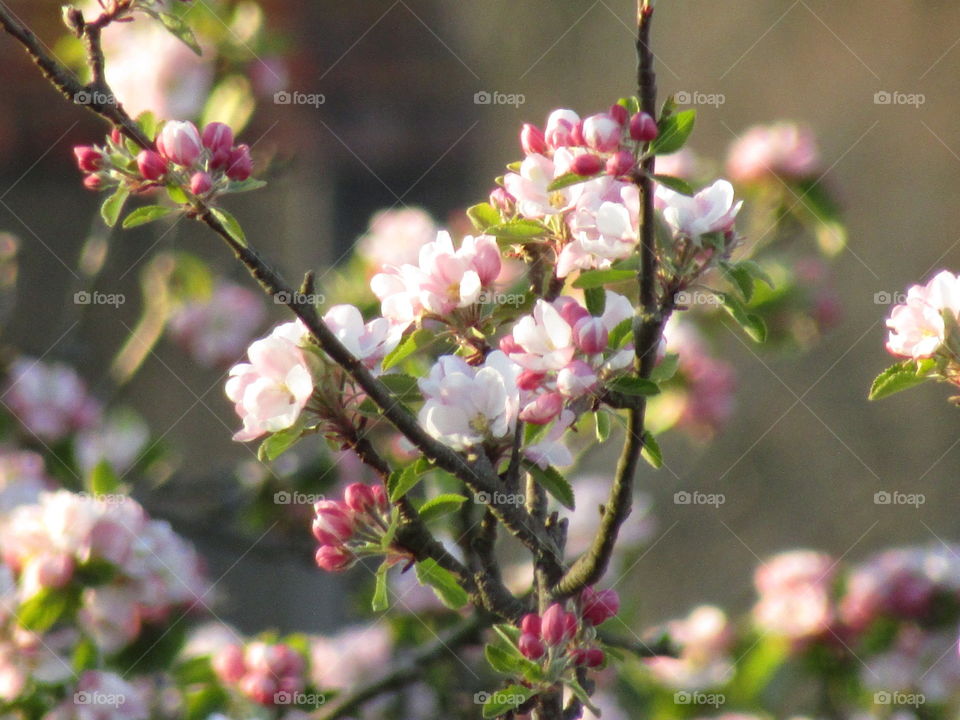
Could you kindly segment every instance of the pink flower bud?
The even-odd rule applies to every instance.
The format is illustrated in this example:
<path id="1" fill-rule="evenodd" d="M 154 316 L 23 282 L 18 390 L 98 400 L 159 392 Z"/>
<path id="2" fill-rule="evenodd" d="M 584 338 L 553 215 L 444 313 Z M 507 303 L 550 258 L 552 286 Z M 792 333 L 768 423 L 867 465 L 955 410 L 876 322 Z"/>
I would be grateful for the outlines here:
<path id="1" fill-rule="evenodd" d="M 248 179 L 252 172 L 252 160 L 248 146 L 244 144 L 236 146 L 231 152 L 229 159 L 229 164 L 226 171 L 228 178 L 235 181 L 242 181 Z"/>
<path id="2" fill-rule="evenodd" d="M 566 296 L 562 296 L 554 302 L 554 306 L 563 318 L 571 327 L 575 327 L 577 323 L 582 319 L 590 316 L 589 312 L 573 298 Z"/>
<path id="3" fill-rule="evenodd" d="M 585 661 L 583 664 L 590 668 L 595 668 L 600 666 L 604 663 L 605 656 L 603 652 L 600 648 L 593 647 L 586 650 L 585 653 Z"/>
<path id="4" fill-rule="evenodd" d="M 528 123 L 523 125 L 520 137 L 522 147 L 526 155 L 535 154 L 542 154 L 546 152 L 547 146 L 544 134 L 537 126 Z"/>
<path id="5" fill-rule="evenodd" d="M 268 675 L 257 673 L 252 673 L 244 676 L 240 683 L 241 692 L 247 697 L 257 703 L 264 705 L 269 705 L 273 704 L 275 694 L 277 690 L 276 682 Z"/>
<path id="6" fill-rule="evenodd" d="M 384 513 L 388 511 L 390 506 L 389 500 L 383 485 L 374 485 L 370 486 L 374 497 L 375 504 L 381 513 Z"/>
<path id="7" fill-rule="evenodd" d="M 157 148 L 160 154 L 172 163 L 186 167 L 192 166 L 199 159 L 202 149 L 201 139 L 196 127 L 191 122 L 183 121 L 170 121 L 164 125 L 156 141 Z"/>
<path id="8" fill-rule="evenodd" d="M 210 153 L 210 167 L 216 169 L 222 169 L 228 164 L 234 141 L 234 135 L 232 129 L 224 123 L 212 122 L 205 127 L 202 134 L 202 144 Z"/>
<path id="9" fill-rule="evenodd" d="M 571 165 L 571 170 L 578 175 L 587 176 L 591 176 L 599 173 L 604 166 L 603 161 L 598 156 L 591 154 L 581 154 L 574 159 Z"/>
<path id="10" fill-rule="evenodd" d="M 621 124 L 608 114 L 602 113 L 587 117 L 583 123 L 583 137 L 587 146 L 599 152 L 614 152 L 619 148 L 620 144 L 622 128 Z"/>
<path id="11" fill-rule="evenodd" d="M 87 189 L 96 191 L 101 189 L 103 185 L 103 179 L 98 175 L 87 175 L 83 180 L 83 184 Z"/>
<path id="12" fill-rule="evenodd" d="M 145 180 L 152 181 L 159 181 L 166 173 L 168 168 L 167 161 L 159 154 L 151 150 L 142 150 L 137 157 L 137 163 L 140 174 Z"/>
<path id="13" fill-rule="evenodd" d="M 616 615 L 620 607 L 620 599 L 618 593 L 611 589 L 596 591 L 591 586 L 583 590 L 581 597 L 582 607 L 582 616 L 584 620 L 593 626 L 597 626 Z"/>
<path id="14" fill-rule="evenodd" d="M 576 619 L 571 613 L 567 613 L 560 604 L 556 603 L 549 607 L 542 617 L 541 626 L 541 633 L 544 640 L 549 646 L 556 646 L 567 642 L 573 637 L 576 627 Z"/>
<path id="15" fill-rule="evenodd" d="M 596 389 L 598 382 L 598 378 L 594 370 L 586 363 L 580 360 L 575 360 L 557 373 L 557 389 L 567 397 L 579 397 Z"/>
<path id="16" fill-rule="evenodd" d="M 500 340 L 499 344 L 499 348 L 505 355 L 517 354 L 521 354 L 525 352 L 523 348 L 516 342 L 512 335 L 507 335 Z"/>
<path id="17" fill-rule="evenodd" d="M 353 483 L 346 488 L 344 495 L 344 502 L 353 511 L 359 513 L 365 513 L 373 507 L 376 503 L 373 491 L 369 486 L 362 483 Z"/>
<path id="18" fill-rule="evenodd" d="M 505 188 L 497 186 L 489 195 L 489 203 L 500 212 L 506 214 L 512 214 L 514 210 L 515 200 Z"/>
<path id="19" fill-rule="evenodd" d="M 531 613 L 526 615 L 522 618 L 520 626 L 522 633 L 537 636 L 539 636 L 541 631 L 541 619 L 539 615 L 535 613 Z"/>
<path id="20" fill-rule="evenodd" d="M 635 159 L 632 153 L 626 150 L 622 150 L 613 155 L 607 160 L 606 169 L 607 174 L 617 177 L 628 174 L 635 167 Z"/>
<path id="21" fill-rule="evenodd" d="M 205 172 L 196 172 L 191 176 L 190 183 L 190 190 L 193 195 L 202 195 L 210 191 L 213 186 L 212 180 L 209 174 Z"/>
<path id="22" fill-rule="evenodd" d="M 631 138 L 639 142 L 649 142 L 653 140 L 658 136 L 659 132 L 657 124 L 652 116 L 644 112 L 636 113 L 631 119 L 629 129 Z"/>
<path id="23" fill-rule="evenodd" d="M 571 145 L 576 146 L 582 146 L 586 144 L 584 139 L 583 130 L 583 123 L 579 121 L 572 129 L 570 139 Z"/>
<path id="24" fill-rule="evenodd" d="M 213 657 L 211 661 L 213 669 L 217 676 L 224 683 L 233 684 L 238 682 L 246 673 L 243 649 L 238 644 L 230 644 L 219 650 Z"/>
<path id="25" fill-rule="evenodd" d="M 488 236 L 478 236 L 474 242 L 475 254 L 471 263 L 479 278 L 482 285 L 488 286 L 495 282 L 502 269 L 502 261 L 500 251 L 495 239 Z"/>
<path id="26" fill-rule="evenodd" d="M 563 396 L 558 393 L 550 392 L 541 395 L 524 407 L 519 414 L 519 418 L 525 422 L 536 425 L 544 425 L 550 422 L 558 416 L 563 409 L 564 401 Z"/>
<path id="27" fill-rule="evenodd" d="M 323 545 L 316 552 L 315 559 L 318 566 L 322 569 L 329 572 L 338 572 L 348 569 L 353 563 L 355 558 L 349 551 L 342 547 L 331 545 Z"/>
<path id="28" fill-rule="evenodd" d="M 77 146 L 73 149 L 79 169 L 84 172 L 94 172 L 100 169 L 103 163 L 103 157 L 99 150 L 91 146 Z"/>
<path id="29" fill-rule="evenodd" d="M 570 651 L 570 658 L 574 665 L 579 666 L 585 666 L 587 662 L 587 653 L 586 649 L 580 648 L 576 648 Z"/>
<path id="30" fill-rule="evenodd" d="M 521 653 L 527 658 L 531 660 L 537 660 L 544 656 L 546 652 L 546 647 L 538 636 L 531 634 L 525 633 L 520 636 L 518 643 L 518 647 Z"/>
<path id="31" fill-rule="evenodd" d="M 545 377 L 545 373 L 540 373 L 528 370 L 524 370 L 517 378 L 517 385 L 521 390 L 530 391 L 537 389 L 541 386 Z"/>
<path id="32" fill-rule="evenodd" d="M 546 125 L 545 136 L 546 142 L 551 148 L 555 148 L 567 146 L 571 144 L 573 130 L 580 120 L 579 116 L 574 111 L 566 109 L 560 109 L 552 112 L 549 117 Z"/>
<path id="33" fill-rule="evenodd" d="M 116 145 L 120 145 L 122 141 L 122 135 L 118 128 L 114 127 L 110 133 L 110 138 L 112 142 Z"/>
<path id="34" fill-rule="evenodd" d="M 627 124 L 629 120 L 629 113 L 626 108 L 618 103 L 614 103 L 609 110 L 609 115 L 619 124 L 622 126 Z"/>
<path id="35" fill-rule="evenodd" d="M 316 503 L 314 507 L 316 514 L 313 523 L 313 532 L 318 541 L 324 544 L 335 545 L 347 540 L 353 535 L 353 518 L 348 508 L 340 503 L 328 500 L 323 500 Z"/>
<path id="36" fill-rule="evenodd" d="M 584 352 L 591 355 L 603 352 L 608 346 L 609 333 L 602 319 L 595 317 L 589 316 L 580 319 L 575 325 L 574 338 L 577 346 Z"/>

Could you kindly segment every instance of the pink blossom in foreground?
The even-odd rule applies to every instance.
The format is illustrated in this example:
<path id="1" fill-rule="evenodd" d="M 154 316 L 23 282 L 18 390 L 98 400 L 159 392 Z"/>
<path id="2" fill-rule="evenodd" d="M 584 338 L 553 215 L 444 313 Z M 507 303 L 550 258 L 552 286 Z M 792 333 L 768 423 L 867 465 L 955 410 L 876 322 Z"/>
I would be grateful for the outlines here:
<path id="1" fill-rule="evenodd" d="M 555 179 L 571 171 L 575 157 L 566 147 L 556 151 L 553 159 L 540 155 L 529 155 L 521 164 L 519 173 L 508 173 L 504 178 L 504 187 L 516 201 L 519 213 L 528 218 L 538 218 L 565 212 L 571 208 L 578 192 L 575 185 L 552 191 L 547 189 Z"/>
<path id="2" fill-rule="evenodd" d="M 163 126 L 156 140 L 157 151 L 169 162 L 185 167 L 193 166 L 200 157 L 203 147 L 200 135 L 195 125 L 188 121 L 168 121 Z"/>
<path id="3" fill-rule="evenodd" d="M 574 240 L 563 248 L 558 260 L 557 277 L 565 277 L 576 269 L 601 268 L 608 267 L 613 261 L 628 257 L 635 251 L 638 240 L 639 206 L 639 193 L 635 184 L 617 181 L 604 177 L 585 183 L 576 205 L 568 220 Z"/>
<path id="4" fill-rule="evenodd" d="M 810 177 L 820 168 L 820 156 L 815 137 L 810 129 L 788 122 L 781 122 L 770 125 L 752 127 L 730 146 L 727 162 L 727 173 L 735 182 L 755 182 L 771 175 L 777 175 L 785 179 L 802 179 Z"/>
<path id="5" fill-rule="evenodd" d="M 359 310 L 354 306 L 345 304 L 332 307 L 323 318 L 328 327 L 352 354 L 372 370 L 378 367 L 381 360 L 399 344 L 403 331 L 403 327 L 392 324 L 386 318 L 377 318 L 365 324 Z"/>
<path id="6" fill-rule="evenodd" d="M 232 368 L 225 389 L 227 397 L 235 403 L 235 410 L 243 422 L 243 429 L 234 434 L 234 440 L 243 442 L 255 439 L 265 434 L 289 428 L 296 422 L 312 393 L 314 385 L 309 365 L 298 341 L 303 335 L 303 325 L 297 321 L 278 326 L 270 335 L 251 344 L 247 352 L 250 362 L 238 364 Z"/>
<path id="7" fill-rule="evenodd" d="M 420 249 L 436 239 L 438 228 L 430 215 L 424 210 L 417 208 L 404 208 L 379 211 L 371 218 L 367 232 L 359 242 L 358 253 L 378 269 L 387 266 L 399 266 L 417 263 Z"/>
<path id="8" fill-rule="evenodd" d="M 946 327 L 942 313 L 947 310 L 955 317 L 960 316 L 960 277 L 944 270 L 935 275 L 926 285 L 914 285 L 908 289 L 905 302 L 894 306 L 886 323 L 890 331 L 886 348 L 894 355 L 916 359 L 928 358 L 934 355 L 946 341 Z"/>
<path id="9" fill-rule="evenodd" d="M 770 632 L 800 641 L 815 638 L 827 632 L 836 619 L 832 593 L 835 563 L 830 556 L 812 551 L 799 550 L 783 553 L 772 558 L 759 567 L 756 571 L 754 580 L 759 594 L 759 599 L 753 610 L 754 619 L 758 626 Z"/>
<path id="10" fill-rule="evenodd" d="M 715 232 L 724 233 L 731 231 L 737 215 L 743 203 L 735 201 L 733 186 L 727 180 L 717 180 L 714 184 L 689 197 L 661 185 L 656 188 L 656 200 L 665 220 L 675 233 L 687 236 L 694 239 L 701 235 Z"/>
<path id="11" fill-rule="evenodd" d="M 3 401 L 28 431 L 46 442 L 57 442 L 73 432 L 93 426 L 100 418 L 101 406 L 88 392 L 86 384 L 72 368 L 60 363 L 49 363 L 22 356 L 11 365 Z"/>

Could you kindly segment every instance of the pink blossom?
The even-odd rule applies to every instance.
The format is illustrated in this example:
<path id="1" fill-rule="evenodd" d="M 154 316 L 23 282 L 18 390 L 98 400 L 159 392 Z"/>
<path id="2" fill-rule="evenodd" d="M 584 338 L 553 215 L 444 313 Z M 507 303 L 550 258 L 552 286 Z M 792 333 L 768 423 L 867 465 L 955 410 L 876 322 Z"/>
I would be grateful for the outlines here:
<path id="1" fill-rule="evenodd" d="M 583 122 L 582 133 L 587 146 L 596 151 L 606 153 L 614 152 L 619 149 L 623 126 L 607 113 L 600 113 L 586 118 Z"/>
<path id="2" fill-rule="evenodd" d="M 835 615 L 831 593 L 831 585 L 834 573 L 834 561 L 827 555 L 810 551 L 795 551 L 779 554 L 759 567 L 754 578 L 760 597 L 753 611 L 755 621 L 763 629 L 798 641 L 818 636 L 826 632 L 834 620 Z"/>
<path id="3" fill-rule="evenodd" d="M 188 121 L 167 121 L 161 130 L 156 141 L 157 150 L 165 159 L 177 165 L 188 167 L 192 166 L 199 158 L 203 148 L 198 130 L 194 124 Z"/>
<path id="4" fill-rule="evenodd" d="M 371 370 L 378 367 L 382 359 L 398 345 L 403 333 L 403 327 L 392 324 L 386 318 L 377 318 L 365 324 L 359 310 L 354 306 L 345 304 L 332 307 L 323 318 L 328 327 L 353 355 L 364 363 Z"/>
<path id="5" fill-rule="evenodd" d="M 67 717 L 73 720 L 146 720 L 149 716 L 147 705 L 140 691 L 117 674 L 110 672 L 87 670 L 81 675 L 71 698 L 65 701 L 65 707 L 69 708 Z"/>
<path id="6" fill-rule="evenodd" d="M 612 261 L 628 257 L 635 251 L 638 240 L 639 206 L 639 194 L 636 185 L 606 178 L 602 178 L 589 183 L 585 183 L 574 210 L 567 220 L 575 240 L 564 247 L 558 260 L 557 277 L 565 277 L 577 269 L 608 267 Z"/>
<path id="7" fill-rule="evenodd" d="M 904 303 L 896 305 L 892 310 L 886 324 L 890 331 L 886 347 L 892 354 L 917 359 L 932 357 L 946 341 L 946 326 L 942 313 L 947 310 L 956 317 L 960 314 L 960 278 L 947 271 L 940 271 L 925 286 L 915 285 L 909 288 Z"/>
<path id="8" fill-rule="evenodd" d="M 572 639 L 577 629 L 577 620 L 575 615 L 564 610 L 563 605 L 554 602 L 543 614 L 541 624 L 541 634 L 544 641 L 551 646 L 561 645 Z"/>
<path id="9" fill-rule="evenodd" d="M 629 131 L 632 139 L 639 142 L 650 142 L 658 136 L 659 132 L 657 124 L 654 118 L 646 112 L 640 112 L 635 114 L 630 118 Z"/>
<path id="10" fill-rule="evenodd" d="M 559 109 L 554 111 L 549 115 L 545 129 L 545 138 L 549 146 L 554 149 L 572 144 L 574 130 L 581 122 L 578 114 L 571 109 Z"/>
<path id="11" fill-rule="evenodd" d="M 437 238 L 437 227 L 429 214 L 420 208 L 404 208 L 395 210 L 385 210 L 377 213 L 371 218 L 367 232 L 360 242 L 358 253 L 369 261 L 378 269 L 388 266 L 399 266 L 417 263 L 420 249 Z"/>
<path id="12" fill-rule="evenodd" d="M 381 670 L 390 657 L 393 644 L 389 628 L 383 623 L 357 627 L 349 627 L 332 636 L 321 636 L 312 638 L 310 655 L 311 681 L 319 687 L 337 690 L 346 690 L 361 683 L 364 677 Z"/>
<path id="13" fill-rule="evenodd" d="M 575 199 L 576 185 L 549 192 L 548 187 L 554 180 L 572 169 L 575 156 L 564 147 L 555 152 L 553 160 L 541 154 L 528 155 L 521 164 L 519 173 L 510 172 L 504 178 L 504 188 L 516 199 L 519 213 L 529 218 L 539 218 L 568 211 Z"/>
<path id="14" fill-rule="evenodd" d="M 275 432 L 291 427 L 297 420 L 313 392 L 313 379 L 304 354 L 300 347 L 285 336 L 292 332 L 299 332 L 298 323 L 288 323 L 275 329 L 272 334 L 251 344 L 248 350 L 249 363 L 242 363 L 232 367 L 225 394 L 235 403 L 235 409 L 245 427 L 234 435 L 234 440 L 243 442 L 255 439 L 269 432 Z"/>
<path id="15" fill-rule="evenodd" d="M 656 199 L 666 221 L 676 233 L 695 238 L 704 234 L 716 232 L 726 233 L 732 229 L 737 215 L 743 203 L 735 201 L 733 186 L 727 180 L 717 180 L 714 184 L 702 190 L 692 197 L 685 196 L 661 185 L 656 189 Z"/>
<path id="16" fill-rule="evenodd" d="M 754 182 L 774 174 L 786 179 L 802 179 L 810 177 L 818 170 L 820 162 L 819 152 L 815 137 L 810 129 L 788 122 L 781 122 L 775 124 L 750 128 L 745 134 L 731 145 L 727 161 L 727 172 L 735 182 Z"/>
<path id="17" fill-rule="evenodd" d="M 524 316 L 515 324 L 512 337 L 524 352 L 511 354 L 511 359 L 526 369 L 537 372 L 560 370 L 573 359 L 576 349 L 574 344 L 573 329 L 553 305 L 539 298 L 531 315 Z"/>
<path id="18" fill-rule="evenodd" d="M 75 431 L 92 426 L 100 419 L 101 405 L 88 394 L 86 385 L 73 369 L 60 363 L 50 364 L 22 356 L 11 365 L 4 401 L 14 415 L 29 432 L 48 442 L 56 442 Z"/>
<path id="19" fill-rule="evenodd" d="M 547 432 L 543 439 L 524 448 L 523 452 L 525 457 L 544 469 L 550 466 L 561 467 L 568 467 L 573 464 L 574 459 L 569 449 L 562 441 L 563 436 L 573 423 L 576 418 L 574 413 L 569 410 L 563 410 L 555 423 Z"/>
<path id="20" fill-rule="evenodd" d="M 672 641 L 680 647 L 679 658 L 657 657 L 644 662 L 658 681 L 676 689 L 695 690 L 723 685 L 733 677 L 734 665 L 729 655 L 734 639 L 733 629 L 725 613 L 718 608 L 711 606 L 698 606 L 685 618 L 667 623 L 666 629 Z"/>

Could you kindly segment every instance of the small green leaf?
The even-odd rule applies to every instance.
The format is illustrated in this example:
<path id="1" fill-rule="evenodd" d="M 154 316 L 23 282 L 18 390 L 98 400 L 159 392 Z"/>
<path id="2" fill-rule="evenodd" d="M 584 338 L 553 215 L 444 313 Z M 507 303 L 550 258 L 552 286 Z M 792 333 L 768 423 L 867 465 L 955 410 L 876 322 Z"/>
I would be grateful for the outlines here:
<path id="1" fill-rule="evenodd" d="M 136 117 L 136 121 L 145 135 L 152 141 L 155 139 L 159 128 L 159 122 L 156 116 L 150 111 L 145 111 Z"/>
<path id="2" fill-rule="evenodd" d="M 49 630 L 62 618 L 67 619 L 78 609 L 80 600 L 78 588 L 69 586 L 61 589 L 49 588 L 43 588 L 21 604 L 16 613 L 18 622 L 20 626 L 35 633 L 42 634 Z"/>
<path id="3" fill-rule="evenodd" d="M 403 469 L 393 472 L 388 479 L 387 485 L 388 495 L 391 502 L 395 502 L 404 496 L 417 485 L 422 476 L 417 470 L 416 463 L 412 463 Z"/>
<path id="4" fill-rule="evenodd" d="M 173 212 L 172 208 L 156 205 L 137 208 L 127 215 L 121 226 L 126 229 L 132 228 L 158 220 Z"/>
<path id="5" fill-rule="evenodd" d="M 638 97 L 625 97 L 618 100 L 617 104 L 625 108 L 631 117 L 640 111 L 640 105 Z"/>
<path id="6" fill-rule="evenodd" d="M 633 376 L 623 376 L 614 379 L 607 384 L 608 389 L 625 395 L 636 396 L 652 396 L 660 393 L 660 388 L 656 383 L 650 380 Z"/>
<path id="7" fill-rule="evenodd" d="M 650 376 L 651 381 L 659 384 L 667 381 L 673 378 L 679 367 L 679 355 L 672 353 L 668 353 L 654 368 Z"/>
<path id="8" fill-rule="evenodd" d="M 468 498 L 458 494 L 442 494 L 427 501 L 417 509 L 423 522 L 428 522 L 456 511 Z"/>
<path id="9" fill-rule="evenodd" d="M 516 655 L 496 645 L 488 644 L 484 650 L 485 657 L 492 668 L 499 673 L 510 676 L 515 676 L 519 674 L 518 667 L 518 659 Z"/>
<path id="10" fill-rule="evenodd" d="M 731 264 L 721 263 L 721 267 L 725 272 L 728 278 L 736 288 L 740 291 L 741 295 L 746 303 L 750 303 L 753 297 L 755 280 L 752 275 L 745 269 Z"/>
<path id="11" fill-rule="evenodd" d="M 211 212 L 233 239 L 242 246 L 246 247 L 246 237 L 240 224 L 234 216 L 228 212 L 220 208 L 210 208 Z"/>
<path id="12" fill-rule="evenodd" d="M 202 50 L 191 28 L 179 17 L 170 13 L 157 13 L 156 16 L 168 31 L 180 40 L 196 54 L 202 56 Z"/>
<path id="13" fill-rule="evenodd" d="M 766 337 L 766 326 L 763 320 L 757 315 L 749 313 L 746 309 L 732 293 L 718 293 L 718 297 L 722 300 L 724 308 L 728 313 L 744 330 L 750 338 L 759 343 L 765 342 Z"/>
<path id="14" fill-rule="evenodd" d="M 544 469 L 531 462 L 525 462 L 524 467 L 548 493 L 558 500 L 561 504 L 571 510 L 575 510 L 575 497 L 572 487 L 559 471 L 551 466 Z"/>
<path id="15" fill-rule="evenodd" d="M 628 339 L 632 339 L 633 333 L 632 334 L 633 318 L 627 318 L 619 323 L 610 331 L 608 340 L 610 347 L 617 349 L 623 346 Z"/>
<path id="16" fill-rule="evenodd" d="M 409 336 L 396 348 L 390 353 L 385 356 L 382 362 L 382 369 L 385 371 L 395 366 L 403 360 L 418 350 L 428 345 L 433 341 L 434 337 L 433 333 L 423 328 L 415 331 Z"/>
<path id="17" fill-rule="evenodd" d="M 484 232 L 488 235 L 506 240 L 523 241 L 543 237 L 550 234 L 550 230 L 542 223 L 535 220 L 519 219 L 508 222 L 487 227 Z"/>
<path id="18" fill-rule="evenodd" d="M 657 155 L 666 155 L 679 151 L 686 143 L 694 129 L 696 117 L 696 110 L 691 109 L 671 115 L 660 121 L 658 137 L 651 144 L 651 151 Z"/>
<path id="19" fill-rule="evenodd" d="M 506 688 L 497 690 L 486 694 L 490 697 L 483 706 L 483 717 L 487 720 L 498 717 L 518 708 L 538 693 L 535 689 L 518 685 L 511 685 Z"/>
<path id="20" fill-rule="evenodd" d="M 448 571 L 441 567 L 431 557 L 417 563 L 415 567 L 417 578 L 421 585 L 430 586 L 443 604 L 449 609 L 456 610 L 463 608 L 470 601 L 466 592 L 457 582 L 454 576 Z"/>
<path id="21" fill-rule="evenodd" d="M 519 640 L 521 633 L 520 629 L 515 626 L 503 623 L 492 626 L 494 630 L 497 634 L 504 642 L 507 647 L 515 648 Z"/>
<path id="22" fill-rule="evenodd" d="M 209 656 L 199 656 L 190 658 L 177 664 L 173 669 L 172 674 L 178 685 L 192 685 L 202 683 L 216 683 L 216 675 L 211 665 L 211 661 Z"/>
<path id="23" fill-rule="evenodd" d="M 594 270 L 581 273 L 572 286 L 579 289 L 584 289 L 601 288 L 609 284 L 613 284 L 631 280 L 636 278 L 636 273 L 630 270 L 609 269 L 605 270 Z"/>
<path id="24" fill-rule="evenodd" d="M 611 428 L 611 422 L 610 415 L 606 412 L 602 410 L 598 410 L 594 415 L 595 427 L 595 432 L 597 440 L 601 443 L 605 442 L 609 439 Z"/>
<path id="25" fill-rule="evenodd" d="M 304 431 L 303 425 L 297 424 L 290 428 L 273 433 L 263 440 L 258 449 L 258 459 L 261 461 L 273 461 L 294 445 L 300 438 Z"/>
<path id="26" fill-rule="evenodd" d="M 502 221 L 500 212 L 488 203 L 481 203 L 470 207 L 467 211 L 467 215 L 474 227 L 479 231 L 484 232 L 488 227 L 499 225 Z"/>
<path id="27" fill-rule="evenodd" d="M 109 495 L 117 492 L 120 485 L 120 479 L 110 464 L 107 460 L 101 460 L 93 469 L 90 474 L 88 481 L 89 489 L 94 496 Z"/>
<path id="28" fill-rule="evenodd" d="M 168 195 L 173 202 L 177 204 L 185 204 L 189 203 L 189 199 L 183 189 L 176 185 L 170 184 L 172 185 L 167 185 L 167 191 Z"/>
<path id="29" fill-rule="evenodd" d="M 694 196 L 695 191 L 689 183 L 683 179 L 671 176 L 655 174 L 652 178 L 659 184 L 685 196 Z"/>
<path id="30" fill-rule="evenodd" d="M 922 365 L 915 360 L 908 360 L 889 367 L 874 380 L 868 398 L 872 400 L 879 400 L 916 386 L 930 379 L 935 365 L 933 361 L 923 361 Z"/>
<path id="31" fill-rule="evenodd" d="M 662 451 L 655 437 L 649 432 L 645 432 L 643 440 L 643 447 L 641 453 L 643 458 L 655 469 L 661 469 L 663 465 L 663 458 Z"/>
<path id="32" fill-rule="evenodd" d="M 606 293 L 602 287 L 593 287 L 584 289 L 584 295 L 587 309 L 591 315 L 598 317 L 603 315 L 605 309 Z"/>
<path id="33" fill-rule="evenodd" d="M 105 200 L 101 206 L 101 216 L 108 227 L 115 226 L 124 205 L 129 195 L 129 190 L 124 186 L 120 186 L 116 191 Z"/>
<path id="34" fill-rule="evenodd" d="M 403 374 L 391 374 L 380 376 L 381 382 L 389 388 L 400 401 L 404 402 L 411 402 L 419 400 L 422 396 L 418 388 L 417 379 L 409 375 Z"/>
<path id="35" fill-rule="evenodd" d="M 573 172 L 569 172 L 562 175 L 553 180 L 547 187 L 547 192 L 552 192 L 574 185 L 585 182 L 596 176 L 587 176 L 578 174 Z"/>
<path id="36" fill-rule="evenodd" d="M 385 560 L 379 567 L 376 573 L 375 588 L 371 604 L 371 607 L 374 612 L 384 612 L 388 607 L 388 591 L 387 572 L 389 568 Z"/>
<path id="37" fill-rule="evenodd" d="M 247 180 L 239 181 L 231 181 L 228 185 L 226 189 L 222 191 L 222 194 L 232 194 L 248 192 L 256 190 L 264 187 L 268 184 L 261 179 L 248 178 Z"/>

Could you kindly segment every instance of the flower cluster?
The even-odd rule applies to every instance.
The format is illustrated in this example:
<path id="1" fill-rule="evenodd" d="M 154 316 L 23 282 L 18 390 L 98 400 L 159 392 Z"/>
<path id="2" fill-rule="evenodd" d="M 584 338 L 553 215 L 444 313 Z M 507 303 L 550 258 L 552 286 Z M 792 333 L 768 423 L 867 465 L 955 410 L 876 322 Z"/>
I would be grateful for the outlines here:
<path id="1" fill-rule="evenodd" d="M 142 149 L 137 152 L 115 129 L 104 146 L 76 146 L 74 152 L 80 171 L 85 172 L 84 186 L 95 191 L 123 185 L 133 191 L 141 191 L 158 186 L 173 185 L 189 191 L 195 197 L 209 199 L 228 189 L 230 183 L 248 180 L 252 171 L 252 159 L 248 145 L 234 143 L 233 129 L 223 123 L 215 122 L 208 124 L 201 134 L 193 123 L 186 121 L 169 121 L 164 124 L 156 138 L 156 149 Z"/>
<path id="2" fill-rule="evenodd" d="M 258 641 L 249 643 L 244 647 L 238 644 L 230 644 L 218 650 L 212 659 L 212 665 L 217 676 L 225 685 L 237 688 L 244 696 L 261 705 L 274 706 L 286 696 L 292 696 L 303 691 L 306 684 L 306 664 L 302 655 L 285 643 L 267 643 Z"/>
<path id="3" fill-rule="evenodd" d="M 86 384 L 72 368 L 60 363 L 46 363 L 30 357 L 20 357 L 12 363 L 9 372 L 4 402 L 28 432 L 48 443 L 56 443 L 75 432 L 95 426 L 101 418 L 102 408 L 99 402 L 89 394 Z"/>
<path id="4" fill-rule="evenodd" d="M 390 523 L 390 507 L 383 486 L 354 483 L 346 487 L 342 501 L 322 500 L 314 505 L 315 515 L 312 526 L 313 535 L 320 544 L 316 554 L 316 561 L 319 567 L 330 572 L 342 571 L 352 566 L 359 556 L 366 554 L 379 554 L 384 552 L 383 541 Z"/>
<path id="5" fill-rule="evenodd" d="M 814 640 L 825 635 L 835 620 L 832 589 L 836 562 L 829 555 L 808 551 L 796 551 L 778 555 L 759 567 L 755 574 L 755 582 L 760 598 L 753 611 L 755 621 L 760 628 L 787 637 L 796 642 Z"/>
<path id="6" fill-rule="evenodd" d="M 785 180 L 801 180 L 812 177 L 820 166 L 820 155 L 816 140 L 809 128 L 802 127 L 790 122 L 781 122 L 770 125 L 751 127 L 730 148 L 727 160 L 727 173 L 737 183 L 754 183 L 775 175 Z"/>
<path id="7" fill-rule="evenodd" d="M 109 654 L 121 649 L 137 638 L 144 624 L 164 621 L 174 608 L 190 608 L 199 603 L 207 590 L 196 552 L 163 521 L 151 520 L 133 499 L 113 495 L 100 499 L 63 491 L 42 494 L 37 504 L 18 506 L 0 526 L 0 543 L 4 561 L 17 579 L 17 601 L 23 604 L 43 592 L 65 592 L 78 597 L 78 626 Z"/>

